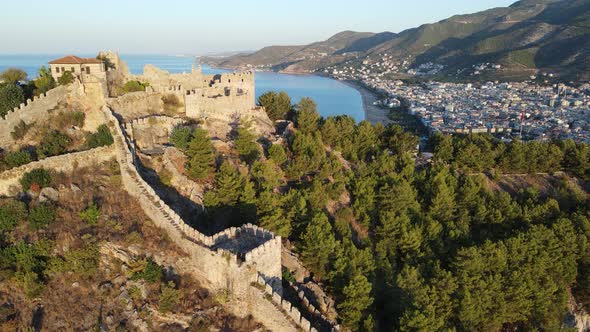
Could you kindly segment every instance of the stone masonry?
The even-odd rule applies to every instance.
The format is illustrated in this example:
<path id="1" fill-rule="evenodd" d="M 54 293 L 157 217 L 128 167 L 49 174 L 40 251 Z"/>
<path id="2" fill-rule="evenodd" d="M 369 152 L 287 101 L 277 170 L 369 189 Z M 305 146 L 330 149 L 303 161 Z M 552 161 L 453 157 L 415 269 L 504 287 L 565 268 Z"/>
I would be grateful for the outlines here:
<path id="1" fill-rule="evenodd" d="M 281 331 L 291 331 L 290 325 L 293 321 L 297 326 L 305 331 L 316 331 L 308 320 L 297 314 L 298 310 L 293 305 L 287 313 L 281 307 L 287 301 L 282 298 L 281 265 L 281 237 L 254 225 L 249 224 L 238 227 L 233 227 L 211 236 L 206 236 L 185 223 L 179 215 L 163 201 L 151 186 L 142 178 L 137 166 L 138 161 L 133 143 L 126 134 L 123 126 L 108 107 L 104 107 L 103 111 L 114 133 L 117 158 L 120 164 L 122 180 L 127 191 L 138 200 L 144 210 L 157 226 L 165 230 L 169 236 L 177 245 L 191 256 L 191 262 L 194 266 L 193 273 L 201 279 L 207 281 L 213 289 L 226 289 L 239 304 L 248 308 L 255 317 L 266 325 L 280 326 Z M 261 307 L 275 308 L 273 312 L 259 312 Z M 261 285 L 264 290 L 261 294 L 259 287 L 253 285 Z M 290 316 L 290 320 L 284 319 Z"/>

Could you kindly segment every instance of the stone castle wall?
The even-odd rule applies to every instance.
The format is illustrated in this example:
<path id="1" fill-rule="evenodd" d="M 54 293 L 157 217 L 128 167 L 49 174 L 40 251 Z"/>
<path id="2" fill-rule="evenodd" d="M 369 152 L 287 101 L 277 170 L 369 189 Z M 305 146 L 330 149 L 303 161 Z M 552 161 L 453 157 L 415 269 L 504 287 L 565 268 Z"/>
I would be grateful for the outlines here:
<path id="1" fill-rule="evenodd" d="M 241 274 L 246 271 L 244 260 L 236 254 L 222 249 L 214 251 L 209 248 L 237 235 L 240 232 L 250 230 L 256 234 L 260 234 L 264 241 L 262 252 L 273 255 L 268 260 L 275 262 L 278 268 L 266 269 L 269 279 L 276 278 L 280 279 L 280 241 L 271 241 L 275 237 L 270 233 L 264 233 L 255 226 L 247 225 L 240 228 L 233 228 L 212 236 L 207 236 L 187 225 L 173 209 L 166 205 L 155 191 L 140 175 L 135 164 L 136 158 L 133 146 L 124 133 L 118 121 L 108 108 L 104 109 L 107 119 L 113 123 L 115 134 L 115 144 L 117 148 L 117 156 L 121 165 L 123 182 L 128 191 L 139 199 L 141 205 L 147 210 L 158 226 L 167 230 L 172 237 L 182 243 L 181 247 L 191 253 L 196 253 L 195 260 L 197 265 L 203 264 L 199 270 L 203 272 L 205 279 L 209 280 L 216 288 L 223 288 L 232 283 L 225 279 L 226 273 L 220 273 L 219 268 L 231 270 L 227 275 L 237 272 Z M 255 281 L 256 275 L 252 274 L 244 280 L 242 276 L 235 281 L 242 283 L 246 280 Z M 203 259 L 203 257 L 211 257 L 216 256 L 223 257 L 221 262 L 214 259 Z"/>
<path id="2" fill-rule="evenodd" d="M 133 119 L 152 114 L 159 114 L 163 108 L 162 94 L 155 92 L 132 92 L 116 98 L 110 98 L 107 103 L 113 111 L 127 119 Z"/>
<path id="3" fill-rule="evenodd" d="M 0 174 L 0 195 L 11 196 L 21 191 L 20 180 L 24 174 L 34 169 L 42 168 L 59 172 L 75 173 L 77 168 L 92 166 L 112 159 L 115 155 L 115 151 L 113 146 L 101 147 L 85 151 L 72 153 L 51 157 L 8 170 Z"/>
<path id="4" fill-rule="evenodd" d="M 171 132 L 177 126 L 187 122 L 183 119 L 178 117 L 173 117 L 157 115 L 154 115 L 135 119 L 125 123 L 125 128 L 130 137 L 141 150 L 147 149 L 151 149 L 162 146 L 168 143 Z"/>
<path id="5" fill-rule="evenodd" d="M 190 271 L 200 279 L 208 282 L 212 289 L 227 289 L 232 296 L 235 310 L 243 314 L 245 309 L 272 330 L 281 331 L 296 331 L 292 324 L 306 331 L 315 331 L 305 318 L 296 320 L 284 312 L 263 293 L 254 284 L 263 282 L 272 294 L 282 294 L 281 277 L 281 238 L 268 231 L 251 224 L 230 228 L 211 236 L 204 235 L 185 223 L 179 215 L 163 201 L 155 191 L 142 177 L 137 168 L 134 147 L 125 134 L 123 128 L 110 110 L 106 106 L 103 110 L 114 132 L 117 158 L 120 164 L 122 179 L 126 189 L 131 195 L 137 198 L 146 213 L 158 227 L 164 229 L 172 240 L 184 251 L 190 255 L 190 263 L 194 268 Z M 233 246 L 232 241 L 240 241 L 240 238 L 256 239 L 258 243 L 254 248 L 242 251 L 237 249 L 240 245 Z"/>
<path id="6" fill-rule="evenodd" d="M 212 87 L 210 88 L 196 89 L 188 92 L 184 97 L 186 112 L 186 116 L 192 118 L 217 118 L 226 117 L 231 114 L 238 113 L 247 112 L 255 107 L 254 96 L 253 90 L 240 90 L 240 88 L 230 87 L 224 88 Z"/>
<path id="7" fill-rule="evenodd" d="M 198 118 L 219 117 L 219 114 L 226 115 L 250 110 L 255 107 L 255 87 L 254 72 L 248 72 L 228 73 L 212 75 L 202 75 L 200 70 L 194 70 L 190 73 L 173 74 L 149 65 L 144 68 L 144 74 L 137 77 L 138 80 L 150 83 L 150 88 L 153 92 L 176 95 L 179 99 L 184 101 L 187 117 Z"/>
<path id="8" fill-rule="evenodd" d="M 27 124 L 30 124 L 34 122 L 41 122 L 49 118 L 49 111 L 53 109 L 66 97 L 69 92 L 67 86 L 60 86 L 32 99 L 28 99 L 25 103 L 21 103 L 19 107 L 16 107 L 5 116 L 4 119 L 0 118 L 0 145 L 3 146 L 9 145 L 13 140 L 10 133 L 13 132 L 14 127 L 22 121 Z"/>

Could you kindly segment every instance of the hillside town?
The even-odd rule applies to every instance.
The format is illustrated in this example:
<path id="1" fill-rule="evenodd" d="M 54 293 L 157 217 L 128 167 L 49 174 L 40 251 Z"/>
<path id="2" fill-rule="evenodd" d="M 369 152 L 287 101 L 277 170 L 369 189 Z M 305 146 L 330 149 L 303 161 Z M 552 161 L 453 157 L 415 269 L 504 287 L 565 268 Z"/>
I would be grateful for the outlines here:
<path id="1" fill-rule="evenodd" d="M 362 66 L 344 66 L 332 67 L 322 70 L 326 74 L 336 79 L 357 81 L 385 97 L 378 102 L 382 106 L 408 112 L 418 117 L 422 123 L 432 131 L 447 133 L 486 133 L 499 134 L 507 140 L 517 136 L 527 140 L 573 139 L 579 142 L 590 142 L 590 126 L 588 119 L 590 112 L 590 86 L 586 84 L 576 87 L 560 84 L 536 83 L 537 76 L 528 81 L 507 83 L 494 82 L 472 83 L 452 83 L 432 82 L 417 84 L 406 84 L 400 80 L 394 79 L 390 75 L 402 72 L 415 76 L 434 75 L 442 68 L 432 63 L 409 69 L 409 60 L 400 63 L 392 62 L 387 58 L 376 62 L 369 59 L 362 61 Z M 476 68 L 475 74 L 485 69 L 498 69 L 501 65 L 491 64 L 482 64 Z M 541 73 L 541 77 L 551 78 L 553 74 Z M 400 109 L 403 100 L 407 107 Z"/>

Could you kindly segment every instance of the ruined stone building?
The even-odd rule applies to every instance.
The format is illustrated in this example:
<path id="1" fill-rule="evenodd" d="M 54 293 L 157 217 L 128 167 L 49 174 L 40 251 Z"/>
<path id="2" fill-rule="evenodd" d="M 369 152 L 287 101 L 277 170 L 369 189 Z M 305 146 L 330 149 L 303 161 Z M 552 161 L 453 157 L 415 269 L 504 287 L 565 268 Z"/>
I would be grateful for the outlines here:
<path id="1" fill-rule="evenodd" d="M 227 117 L 230 113 L 241 112 L 246 112 L 256 108 L 255 95 L 254 72 L 248 72 L 233 73 L 210 75 L 203 75 L 200 67 L 193 67 L 190 73 L 172 74 L 150 65 L 146 65 L 143 74 L 136 78 L 143 82 L 148 82 L 153 91 L 168 94 L 174 94 L 184 102 L 187 117 L 194 118 Z"/>

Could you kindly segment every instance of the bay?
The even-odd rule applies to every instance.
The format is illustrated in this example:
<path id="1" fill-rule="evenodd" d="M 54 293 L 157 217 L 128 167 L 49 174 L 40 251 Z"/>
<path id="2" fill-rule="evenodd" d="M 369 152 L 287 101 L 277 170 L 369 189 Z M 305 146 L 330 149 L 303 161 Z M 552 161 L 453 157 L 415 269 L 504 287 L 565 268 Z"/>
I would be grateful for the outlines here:
<path id="1" fill-rule="evenodd" d="M 361 95 L 357 90 L 336 80 L 324 77 L 309 75 L 296 75 L 268 72 L 255 72 L 256 98 L 267 91 L 285 91 L 290 95 L 294 104 L 304 97 L 312 98 L 316 103 L 320 114 L 325 117 L 332 115 L 348 115 L 361 122 L 365 117 Z M 151 64 L 173 73 L 190 72 L 195 58 L 190 56 L 140 55 L 121 55 L 121 59 L 126 61 L 132 74 L 140 74 L 146 64 Z M 43 65 L 47 66 L 48 61 L 60 57 L 60 55 L 42 54 L 29 54 L 25 55 L 0 55 L 0 72 L 11 67 L 19 68 L 28 73 L 30 79 L 37 75 L 37 70 Z M 204 74 L 211 74 L 229 72 L 229 70 L 221 69 L 203 65 L 202 70 Z M 82 57 L 92 57 L 92 55 L 81 54 Z"/>

